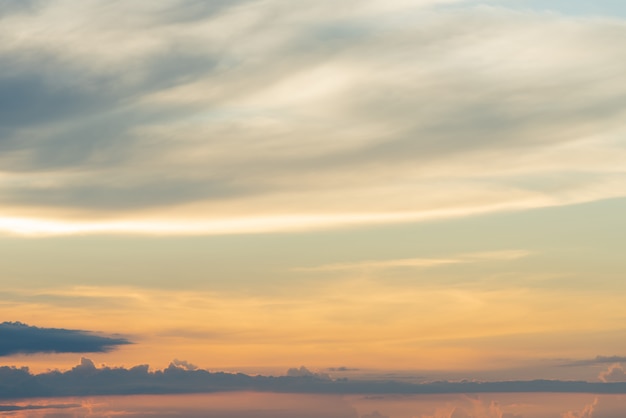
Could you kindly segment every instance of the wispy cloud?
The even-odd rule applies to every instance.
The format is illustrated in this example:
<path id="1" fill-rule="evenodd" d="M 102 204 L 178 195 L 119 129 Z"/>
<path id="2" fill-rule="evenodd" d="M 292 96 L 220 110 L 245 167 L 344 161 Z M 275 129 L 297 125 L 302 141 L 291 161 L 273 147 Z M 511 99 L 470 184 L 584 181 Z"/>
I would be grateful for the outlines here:
<path id="1" fill-rule="evenodd" d="M 208 5 L 195 0 L 137 1 L 131 7 L 95 0 L 76 5 L 63 0 L 2 3 L 2 38 L 11 40 L 0 45 L 0 202 L 3 208 L 0 231 L 25 234 L 140 233 L 175 234 L 248 233 L 336 227 L 365 223 L 401 222 L 575 203 L 625 195 L 623 101 L 626 94 L 624 50 L 618 41 L 626 31 L 623 21 L 579 18 L 494 7 L 476 7 L 466 1 L 349 1 L 342 3 L 304 0 L 295 7 L 287 0 L 212 2 Z M 450 9 L 437 6 L 448 3 L 459 5 Z"/>
<path id="2" fill-rule="evenodd" d="M 342 364 L 363 369 L 374 368 L 380 362 L 388 368 L 402 369 L 407 362 L 423 369 L 452 370 L 459 367 L 474 368 L 487 364 L 493 369 L 510 369 L 513 364 L 529 366 L 515 356 L 502 356 L 502 352 L 525 349 L 537 356 L 545 356 L 545 351 L 564 340 L 592 339 L 608 344 L 621 344 L 621 322 L 606 320 L 599 328 L 597 315 L 610 315 L 624 304 L 623 296 L 604 301 L 593 316 L 581 309 L 554 311 L 554 299 L 565 297 L 561 289 L 537 292 L 533 289 L 491 282 L 486 286 L 429 279 L 429 274 L 415 286 L 400 286 L 396 283 L 350 275 L 342 280 L 317 280 L 291 287 L 287 282 L 278 290 L 255 291 L 244 294 L 198 288 L 186 290 L 115 286 L 71 287 L 32 291 L 22 290 L 14 296 L 5 296 L 0 313 L 6 317 L 21 309 L 24 313 L 23 320 L 36 324 L 64 323 L 70 329 L 98 329 L 110 334 L 121 331 L 114 324 L 124 323 L 123 332 L 152 347 L 196 353 L 191 362 L 200 366 L 208 366 L 205 353 L 210 351 L 225 365 L 238 365 L 244 361 L 274 367 L 284 367 L 285 363 L 298 364 L 306 360 L 319 367 Z M 107 359 L 131 358 L 141 362 L 142 346 L 134 344 L 107 355 Z M 566 295 L 572 306 L 583 305 L 589 296 L 587 292 L 575 291 Z M 171 355 L 164 357 L 166 350 L 156 350 L 151 354 L 156 361 L 166 361 Z M 556 376 L 573 377 L 570 371 L 555 369 Z M 222 318 L 218 321 L 198 322 L 196 318 Z M 546 370 L 536 370 L 538 376 L 551 376 Z M 585 351 L 577 349 L 568 351 L 574 355 Z M 416 349 L 420 351 L 420 359 L 414 359 Z M 523 378 L 533 377 L 531 373 L 523 372 Z"/>
<path id="3" fill-rule="evenodd" d="M 491 261 L 503 261 L 514 260 L 526 257 L 531 254 L 529 251 L 519 250 L 512 250 L 508 251 L 499 251 L 465 254 L 450 258 L 414 258 L 383 260 L 368 260 L 351 263 L 336 263 L 310 267 L 303 267 L 295 269 L 297 271 L 334 271 L 397 268 L 405 267 L 416 268 L 424 268 L 442 266 L 453 264 L 461 264 Z"/>
<path id="4" fill-rule="evenodd" d="M 607 370 L 600 373 L 598 377 L 600 381 L 605 382 L 626 382 L 626 369 L 620 364 L 613 364 Z"/>

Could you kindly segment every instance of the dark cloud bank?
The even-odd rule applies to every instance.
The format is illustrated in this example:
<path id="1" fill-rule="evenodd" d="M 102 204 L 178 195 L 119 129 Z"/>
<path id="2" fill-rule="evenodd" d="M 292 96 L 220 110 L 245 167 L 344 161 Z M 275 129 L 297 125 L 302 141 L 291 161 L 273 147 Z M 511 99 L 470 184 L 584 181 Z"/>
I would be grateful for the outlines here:
<path id="1" fill-rule="evenodd" d="M 533 392 L 568 393 L 598 393 L 607 394 L 626 393 L 626 382 L 616 383 L 601 383 L 578 381 L 535 380 L 529 381 L 475 382 L 471 381 L 453 382 L 444 381 L 418 384 L 394 381 L 354 381 L 346 379 L 333 380 L 324 374 L 305 373 L 300 368 L 298 374 L 292 372 L 286 376 L 254 376 L 238 373 L 211 372 L 186 366 L 184 362 L 176 361 L 163 370 L 150 371 L 148 365 L 140 365 L 128 369 L 124 368 L 96 367 L 91 360 L 83 358 L 81 364 L 68 371 L 53 371 L 35 375 L 26 368 L 0 367 L 0 399 L 39 397 L 143 394 L 172 394 L 238 391 L 326 394 L 443 394 L 466 393 L 510 393 Z"/>
<path id="2" fill-rule="evenodd" d="M 24 324 L 20 322 L 2 322 L 0 326 L 0 356 L 6 356 L 16 354 L 52 353 L 83 353 L 106 352 L 111 350 L 120 345 L 130 344 L 131 342 L 124 338 L 116 338 L 97 335 L 87 331 L 50 328 L 41 328 Z"/>

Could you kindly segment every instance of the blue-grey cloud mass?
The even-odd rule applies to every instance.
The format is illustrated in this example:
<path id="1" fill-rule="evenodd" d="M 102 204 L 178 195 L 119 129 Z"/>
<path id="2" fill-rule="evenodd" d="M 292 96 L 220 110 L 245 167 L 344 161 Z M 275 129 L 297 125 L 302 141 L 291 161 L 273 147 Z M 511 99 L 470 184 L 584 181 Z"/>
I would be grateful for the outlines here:
<path id="1" fill-rule="evenodd" d="M 121 345 L 132 344 L 127 338 L 101 336 L 88 331 L 53 328 L 42 328 L 31 326 L 18 322 L 2 322 L 0 326 L 0 356 L 6 356 L 18 354 L 53 353 L 84 353 L 107 352 Z"/>
<path id="2" fill-rule="evenodd" d="M 314 374 L 304 368 L 294 369 L 286 376 L 252 376 L 241 373 L 212 372 L 191 367 L 181 361 L 173 362 L 164 370 L 151 371 L 148 365 L 141 365 L 130 368 L 97 367 L 90 359 L 82 358 L 80 364 L 65 372 L 55 371 L 32 375 L 27 368 L 0 367 L 0 397 L 7 399 L 14 398 L 138 394 L 170 394 L 248 391 L 284 393 L 354 394 L 434 394 L 457 393 L 513 393 L 536 392 L 561 393 L 626 393 L 626 382 L 597 382 L 549 380 L 484 382 L 468 381 L 455 382 L 441 381 L 426 383 L 412 383 L 389 380 L 351 380 L 343 378 L 334 380 L 325 375 Z M 299 370 L 299 374 L 292 371 Z"/>

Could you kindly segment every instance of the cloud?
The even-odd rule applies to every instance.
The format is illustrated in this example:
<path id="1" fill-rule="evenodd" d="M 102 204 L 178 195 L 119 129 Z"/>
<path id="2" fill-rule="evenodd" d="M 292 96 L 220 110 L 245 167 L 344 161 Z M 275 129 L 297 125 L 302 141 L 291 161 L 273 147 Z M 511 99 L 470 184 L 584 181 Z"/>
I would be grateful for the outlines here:
<path id="1" fill-rule="evenodd" d="M 18 322 L 2 322 L 0 326 L 0 356 L 6 356 L 18 354 L 53 353 L 89 353 L 110 351 L 120 345 L 132 344 L 126 338 L 100 336 L 87 331 L 50 328 L 42 328 L 31 326 Z"/>
<path id="2" fill-rule="evenodd" d="M 598 377 L 600 381 L 605 382 L 626 382 L 626 371 L 621 364 L 613 364 L 607 370 L 600 373 Z"/>
<path id="3" fill-rule="evenodd" d="M 597 396 L 593 402 L 584 406 L 582 410 L 578 411 L 569 411 L 562 414 L 562 418 L 593 418 L 595 410 L 599 402 Z"/>
<path id="4" fill-rule="evenodd" d="M 189 371 L 193 371 L 198 369 L 198 366 L 195 365 L 190 363 L 185 360 L 182 360 L 174 359 L 171 364 L 174 367 L 182 368 L 185 370 Z"/>
<path id="5" fill-rule="evenodd" d="M 409 267 L 412 268 L 424 268 L 442 266 L 454 264 L 474 263 L 485 261 L 503 261 L 520 259 L 528 256 L 531 252 L 520 250 L 512 250 L 510 251 L 500 251 L 466 254 L 451 258 L 413 258 L 382 260 L 369 260 L 352 263 L 338 263 L 309 267 L 297 268 L 296 271 L 338 271 L 368 269 L 380 269 Z"/>
<path id="6" fill-rule="evenodd" d="M 601 364 L 626 362 L 626 357 L 622 356 L 603 356 L 599 355 L 592 359 L 588 359 L 580 360 L 568 363 L 561 365 L 563 367 L 588 366 Z"/>
<path id="7" fill-rule="evenodd" d="M 490 393 L 518 393 L 533 392 L 556 393 L 626 393 L 626 384 L 621 382 L 611 383 L 536 380 L 532 381 L 481 382 L 447 382 L 413 383 L 389 380 L 357 380 L 341 379 L 333 380 L 326 375 L 314 373 L 303 367 L 289 370 L 286 376 L 252 376 L 241 373 L 210 372 L 202 369 L 190 368 L 187 362 L 177 360 L 178 366 L 173 362 L 165 369 L 151 371 L 148 365 L 140 365 L 130 368 L 97 367 L 91 359 L 82 358 L 80 364 L 67 371 L 53 371 L 34 375 L 26 368 L 0 367 L 0 398 L 21 398 L 102 395 L 206 393 L 219 392 L 246 391 L 282 393 L 338 394 L 433 394 Z M 499 411 L 497 404 L 483 405 L 472 402 L 473 408 L 490 418 Z"/>
<path id="8" fill-rule="evenodd" d="M 0 412 L 6 412 L 25 411 L 29 410 L 56 409 L 68 409 L 79 408 L 83 405 L 79 404 L 56 404 L 36 405 L 32 405 L 0 405 Z"/>
<path id="9" fill-rule="evenodd" d="M 99 0 L 76 7 L 65 1 L 1 2 L 2 22 L 0 36 L 14 41 L 0 45 L 0 98 L 0 127 L 0 203 L 4 209 L 0 229 L 16 234 L 28 229 L 40 234 L 123 232 L 190 233 L 258 232 L 263 219 L 276 219 L 265 230 L 289 230 L 289 219 L 298 219 L 301 229 L 337 227 L 358 223 L 409 221 L 574 203 L 625 195 L 622 103 L 626 93 L 624 52 L 618 41 L 626 30 L 622 21 L 577 18 L 496 7 L 478 7 L 459 1 L 454 9 L 440 8 L 441 1 L 406 2 L 377 0 L 336 2 L 305 0 L 295 9 L 288 0 L 202 2 L 197 0 L 137 1 L 131 7 Z"/>
<path id="10" fill-rule="evenodd" d="M 365 269 L 378 269 L 402 267 L 432 267 L 445 265 L 462 263 L 462 260 L 447 258 L 449 259 L 437 258 L 428 259 L 422 258 L 412 258 L 408 259 L 379 260 L 370 260 L 354 263 L 340 263 L 328 264 L 306 268 L 297 268 L 296 271 L 337 271 Z"/>
<path id="11" fill-rule="evenodd" d="M 0 19 L 10 14 L 17 13 L 25 13 L 34 12 L 40 5 L 44 1 L 40 0 L 24 0 L 20 1 L 8 0 L 0 0 Z"/>
<path id="12" fill-rule="evenodd" d="M 319 379 L 330 380 L 330 375 L 323 373 L 316 373 L 312 372 L 304 366 L 299 367 L 301 368 L 289 368 L 286 375 L 290 377 L 309 377 Z"/>

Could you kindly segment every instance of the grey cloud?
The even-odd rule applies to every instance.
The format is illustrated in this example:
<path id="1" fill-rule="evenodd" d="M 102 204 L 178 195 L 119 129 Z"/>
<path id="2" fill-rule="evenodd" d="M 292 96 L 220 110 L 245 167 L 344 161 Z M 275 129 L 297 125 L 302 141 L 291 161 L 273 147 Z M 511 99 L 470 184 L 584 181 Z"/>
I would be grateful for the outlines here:
<path id="1" fill-rule="evenodd" d="M 65 372 L 55 371 L 33 375 L 26 368 L 0 367 L 0 398 L 8 398 L 137 394 L 198 393 L 244 391 L 284 393 L 337 394 L 431 394 L 540 392 L 555 393 L 626 393 L 626 383 L 597 383 L 578 381 L 551 381 L 547 380 L 490 382 L 436 382 L 419 384 L 394 381 L 353 381 L 346 379 L 331 380 L 317 375 L 279 376 L 251 376 L 240 373 L 209 372 L 205 370 L 190 368 L 186 362 L 177 361 L 178 365 L 173 362 L 164 370 L 150 371 L 148 365 L 141 365 L 128 369 L 124 368 L 96 367 L 91 360 L 83 358 L 78 366 Z"/>
<path id="2" fill-rule="evenodd" d="M 172 362 L 172 366 L 182 368 L 188 371 L 193 371 L 198 369 L 198 366 L 195 365 L 190 363 L 185 360 L 181 360 L 175 359 Z"/>
<path id="3" fill-rule="evenodd" d="M 168 178 L 150 179 L 145 178 L 135 182 L 121 179 L 115 184 L 104 184 L 96 185 L 78 184 L 74 186 L 24 188 L 5 191 L 0 194 L 0 201 L 8 205 L 45 205 L 49 207 L 66 207 L 71 206 L 77 209 L 87 209 L 91 211 L 129 210 L 150 207 L 160 207 L 180 203 L 197 201 L 205 199 L 220 200 L 260 193 L 259 189 L 250 191 L 250 186 L 241 187 L 226 180 L 214 180 L 206 179 L 202 181 L 176 178 L 174 174 Z M 106 183 L 111 183 L 112 179 L 106 179 Z"/>
<path id="4" fill-rule="evenodd" d="M 50 328 L 42 328 L 31 326 L 18 322 L 2 322 L 0 326 L 0 356 L 6 356 L 16 354 L 55 353 L 82 353 L 105 352 L 109 351 L 120 345 L 131 344 L 126 338 L 101 336 L 87 331 Z"/>
<path id="5" fill-rule="evenodd" d="M 36 11 L 39 6 L 43 3 L 43 0 L 0 0 L 0 19 L 8 15 L 16 13 L 28 13 Z"/>
<path id="6" fill-rule="evenodd" d="M 186 23 L 206 19 L 228 11 L 229 9 L 250 3 L 256 2 L 260 0 L 214 0 L 210 1 L 200 0 L 178 0 L 166 6 L 155 15 L 162 24 L 173 24 Z"/>
<path id="7" fill-rule="evenodd" d="M 320 379 L 329 380 L 330 376 L 324 373 L 315 373 L 303 366 L 299 368 L 290 368 L 287 372 L 287 376 L 292 377 L 307 377 Z"/>
<path id="8" fill-rule="evenodd" d="M 626 356 L 603 356 L 599 355 L 592 359 L 587 359 L 575 361 L 567 363 L 560 365 L 563 367 L 588 366 L 604 364 L 611 364 L 615 363 L 626 362 Z"/>
<path id="9" fill-rule="evenodd" d="M 558 32 L 561 20 L 493 9 L 441 10 L 415 18 L 420 26 L 408 28 L 369 17 L 338 13 L 332 8 L 307 2 L 296 10 L 280 0 L 265 2 L 261 8 L 256 1 L 218 1 L 180 0 L 161 4 L 141 3 L 142 14 L 112 5 L 106 7 L 110 22 L 97 20 L 99 33 L 106 43 L 107 35 L 147 36 L 153 42 L 126 56 L 119 54 L 120 64 L 101 63 L 51 44 L 0 52 L 4 67 L 14 70 L 0 73 L 0 162 L 3 170 L 26 175 L 36 171 L 65 172 L 80 167 L 54 187 L 42 189 L 25 178 L 17 186 L 3 185 L 3 205 L 60 207 L 88 211 L 120 211 L 223 199 L 241 199 L 302 191 L 304 182 L 311 193 L 335 191 L 340 174 L 352 179 L 341 187 L 366 188 L 380 180 L 377 174 L 355 178 L 350 174 L 376 168 L 405 183 L 420 184 L 421 179 L 406 170 L 460 157 L 504 161 L 512 155 L 531 154 L 553 146 L 620 129 L 626 88 L 622 82 L 623 48 L 612 40 L 623 37 L 624 25 L 575 21 L 576 32 Z M 350 71 L 346 88 L 330 101 L 277 104 L 267 89 L 327 65 Z M 562 45 L 544 47 L 533 40 L 533 31 L 550 31 L 569 48 L 598 52 L 568 68 L 550 53 L 563 50 Z M 230 25 L 228 36 L 203 35 L 203 29 L 223 23 L 229 12 L 251 13 L 257 11 L 250 24 Z M 528 52 L 516 36 L 531 43 L 533 51 L 544 52 L 525 61 L 516 56 Z M 190 87 L 171 101 L 154 99 L 178 87 Z M 128 14 L 131 23 L 115 24 L 115 13 Z M 497 179 L 512 188 L 526 188 L 501 176 Z M 101 181 L 122 172 L 126 176 L 115 183 Z M 461 178 L 485 175 L 481 171 L 461 173 Z M 510 48 L 499 47 L 492 40 L 501 38 Z M 321 75 L 322 81 L 333 81 L 335 74 Z M 16 2 L 4 1 L 0 6 L 15 7 Z"/>
<path id="10" fill-rule="evenodd" d="M 164 122 L 179 115 L 174 109 L 166 114 L 160 109 L 132 104 L 135 100 L 153 92 L 184 82 L 189 82 L 201 74 L 206 75 L 215 66 L 213 57 L 179 50 L 173 47 L 146 59 L 139 67 L 127 71 L 142 73 L 138 80 L 131 82 L 118 81 L 124 74 L 102 75 L 89 73 L 77 64 L 62 63 L 58 58 L 49 59 L 46 55 L 30 57 L 27 69 L 21 68 L 24 64 L 16 65 L 18 74 L 0 74 L 0 124 L 3 134 L 0 138 L 0 147 L 6 151 L 3 166 L 5 170 L 32 171 L 81 166 L 97 167 L 126 165 L 137 141 L 130 133 L 134 127 L 152 123 L 156 121 Z M 21 57 L 10 54 L 0 55 L 9 67 L 13 61 L 21 61 Z M 20 159 L 10 160 L 11 151 L 19 152 Z"/>
<path id="11" fill-rule="evenodd" d="M 40 74 L 21 74 L 19 75 L 0 76 L 0 124 L 6 128 L 30 127 L 49 122 L 56 121 L 69 117 L 83 117 L 91 111 L 92 112 L 106 104 L 104 98 L 105 90 L 96 95 L 89 95 L 85 92 L 70 86 L 51 85 Z"/>

